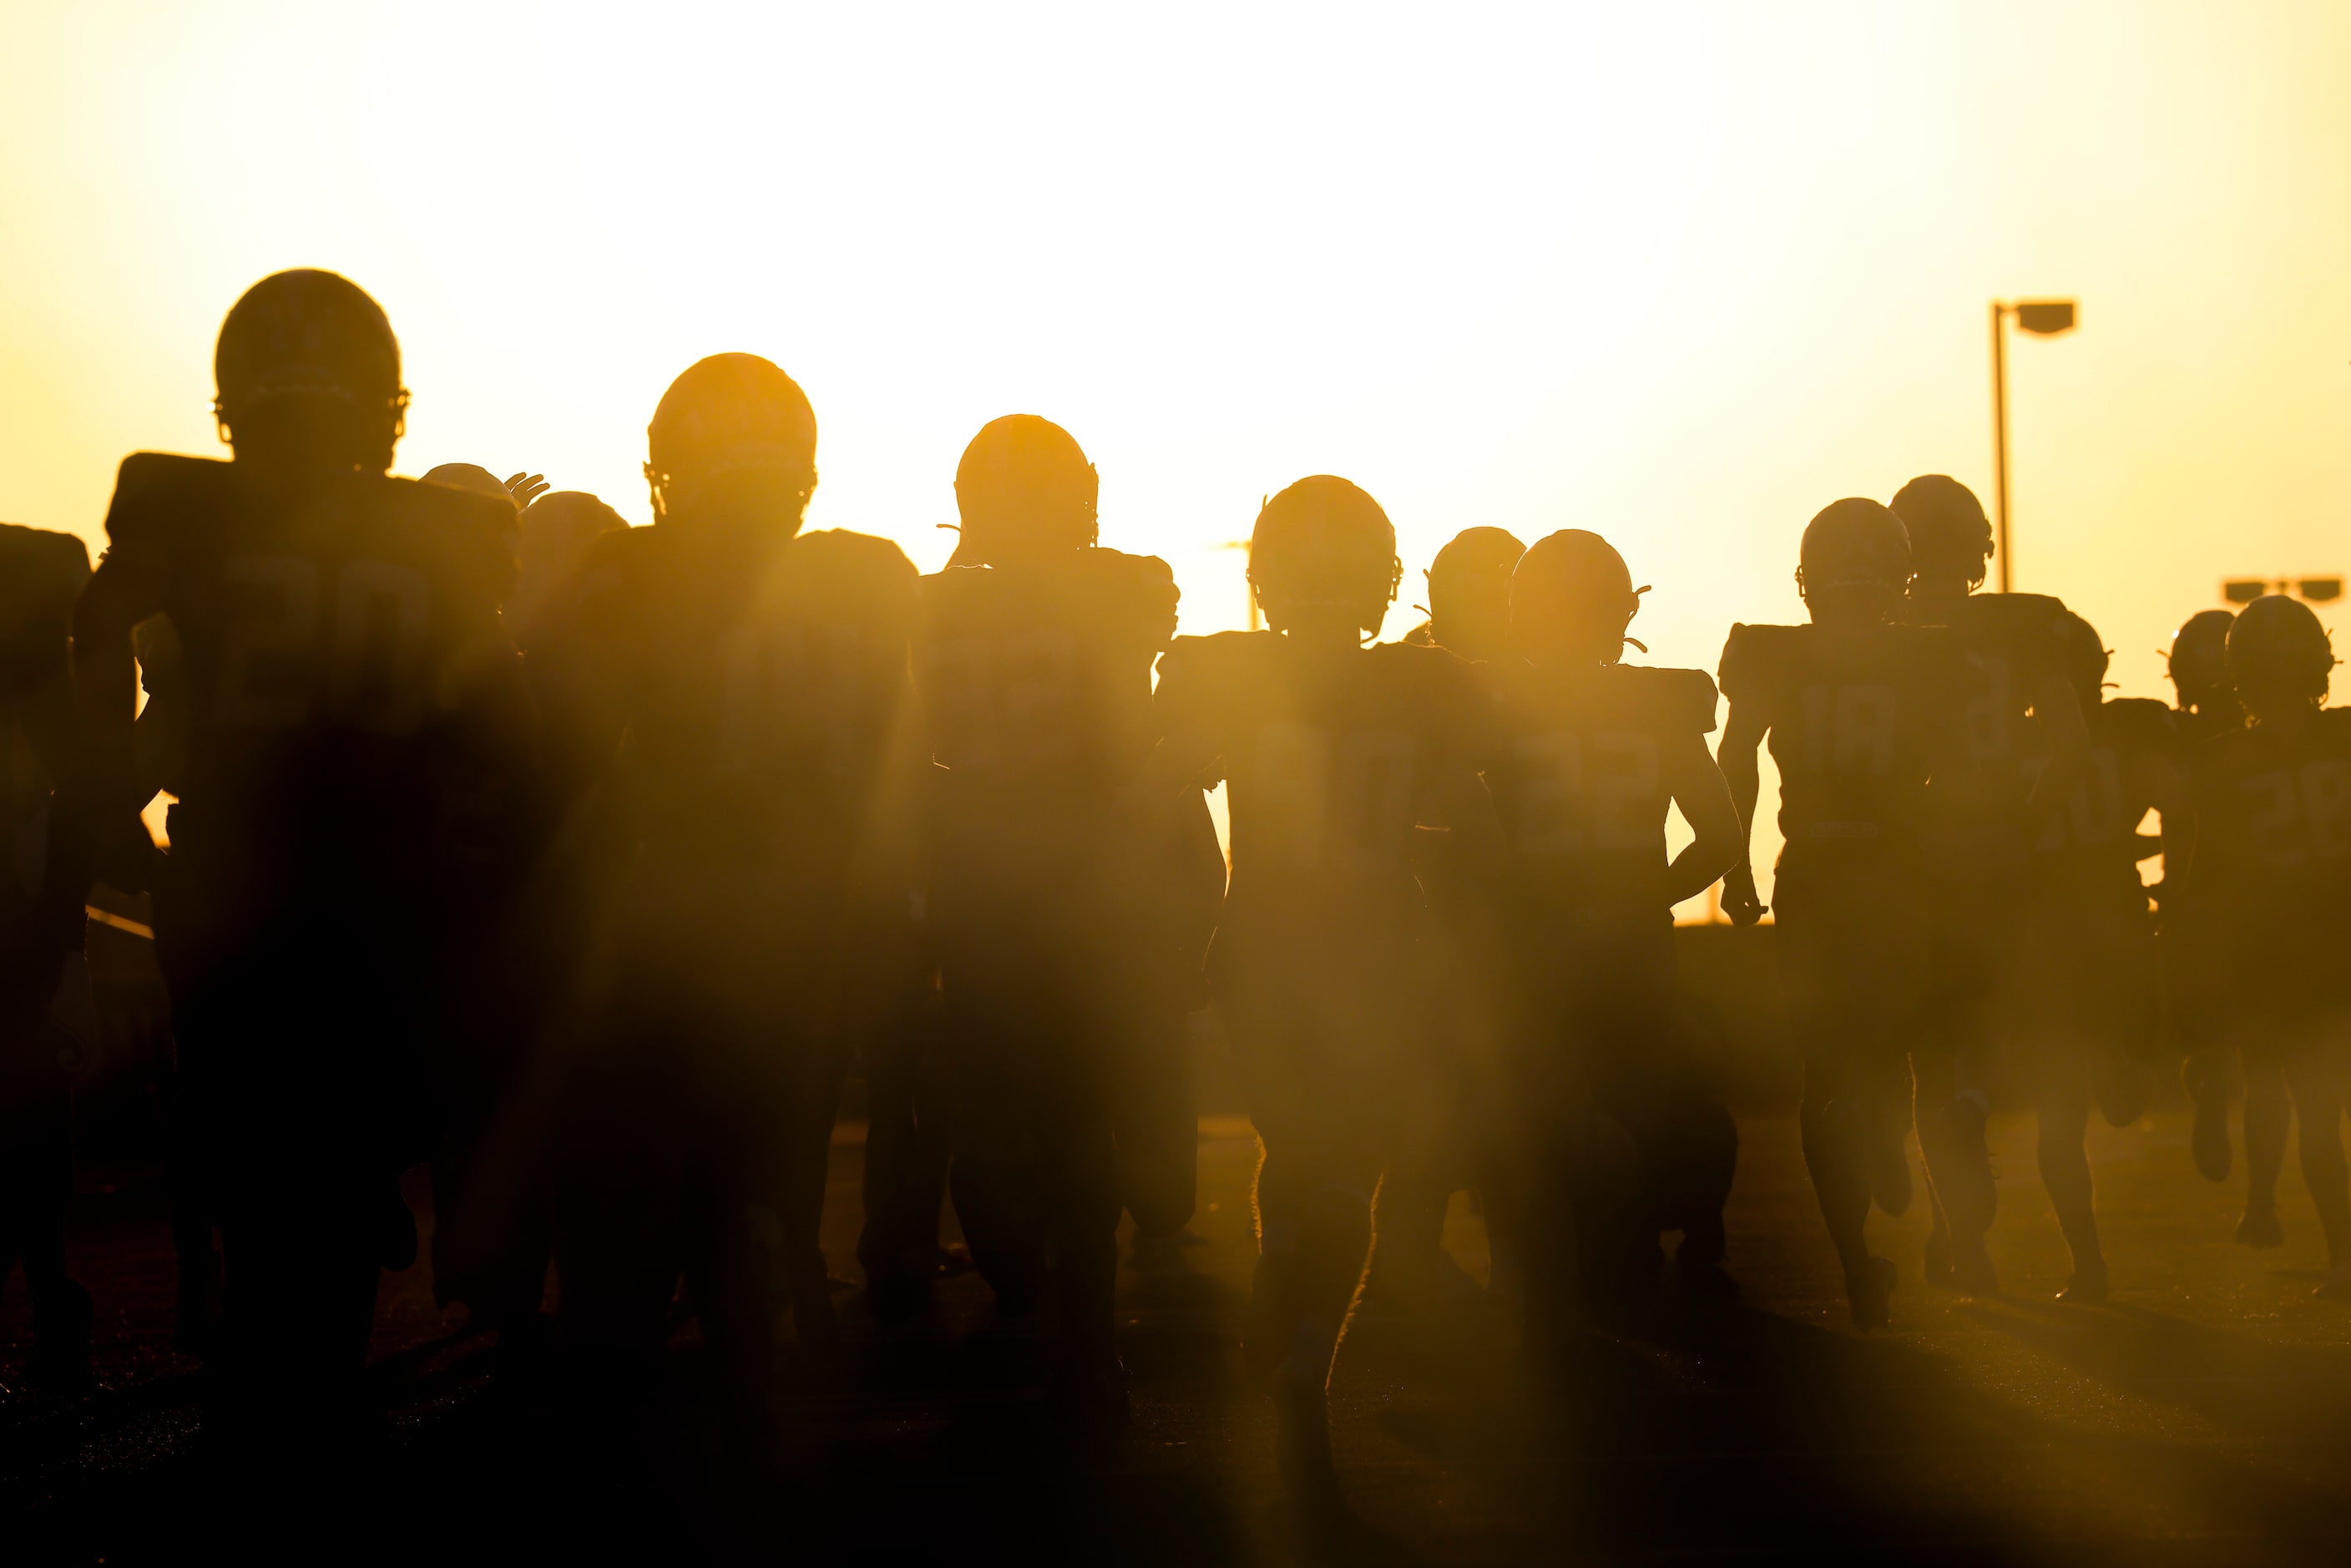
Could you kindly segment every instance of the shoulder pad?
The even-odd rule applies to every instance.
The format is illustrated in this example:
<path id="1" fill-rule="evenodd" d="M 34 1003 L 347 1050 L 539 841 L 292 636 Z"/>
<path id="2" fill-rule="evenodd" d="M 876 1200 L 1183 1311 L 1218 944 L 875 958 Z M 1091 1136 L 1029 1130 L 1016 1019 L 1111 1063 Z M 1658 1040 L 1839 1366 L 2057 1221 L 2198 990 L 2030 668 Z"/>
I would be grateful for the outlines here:
<path id="1" fill-rule="evenodd" d="M 70 634 L 73 608 L 82 586 L 90 575 L 87 547 L 75 536 L 16 526 L 0 524 L 0 660 L 13 675 L 26 669 L 47 667 L 61 671 Z"/>
<path id="2" fill-rule="evenodd" d="M 937 571 L 920 576 L 917 582 L 918 595 L 925 605 L 933 609 L 962 603 L 986 592 L 993 579 L 993 569 L 984 565 L 949 565 Z"/>
<path id="3" fill-rule="evenodd" d="M 1270 632 L 1228 632 L 1205 635 L 1177 636 L 1160 657 L 1161 669 L 1180 669 L 1187 680 L 1210 679 L 1210 673 L 1229 669 L 1246 660 L 1262 655 L 1279 635 Z"/>
<path id="4" fill-rule="evenodd" d="M 1180 596 L 1171 568 L 1161 558 L 1131 554 L 1094 546 L 1078 553 L 1075 560 L 1081 581 L 1099 580 L 1102 601 L 1115 618 L 1149 630 L 1156 641 L 1173 638 Z"/>
<path id="5" fill-rule="evenodd" d="M 510 501 L 420 479 L 392 477 L 385 479 L 392 507 L 401 515 L 465 530 L 479 530 L 497 537 L 517 533 L 517 515 Z"/>
<path id="6" fill-rule="evenodd" d="M 2326 735 L 2330 743 L 2342 744 L 2351 739 L 2351 707 L 2329 707 L 2322 710 L 2319 718 L 2321 732 Z"/>
<path id="7" fill-rule="evenodd" d="M 649 563 L 666 545 L 656 527 L 632 527 L 604 532 L 592 541 L 581 567 L 578 591 L 583 599 L 615 591 L 645 573 Z"/>
<path id="8" fill-rule="evenodd" d="M 1698 670 L 1620 664 L 1615 667 L 1641 709 L 1656 715 L 1659 729 L 1709 733 L 1715 728 L 1718 700 L 1716 683 L 1707 673 Z"/>
<path id="9" fill-rule="evenodd" d="M 1758 687 L 1777 684 L 1782 672 L 1793 660 L 1810 629 L 1804 626 L 1734 623 L 1727 639 L 1716 675 L 1722 693 L 1736 702 L 1743 692 L 1754 695 Z"/>
<path id="10" fill-rule="evenodd" d="M 810 565 L 872 581 L 911 585 L 920 574 L 900 547 L 889 538 L 842 529 L 829 529 L 798 535 L 791 544 L 792 553 L 802 556 Z"/>
<path id="11" fill-rule="evenodd" d="M 2067 608 L 2061 599 L 2049 595 L 2017 593 L 1978 593 L 1965 601 L 1966 608 L 1958 630 L 1971 637 L 1989 637 L 2007 645 L 1998 651 L 2053 666 L 2059 661 Z"/>
<path id="12" fill-rule="evenodd" d="M 2129 737 L 2134 743 L 2168 751 L 2177 748 L 2179 735 L 2170 706 L 2158 700 L 2146 698 L 2111 698 L 2101 704 L 2102 711 L 2121 734 Z"/>
<path id="13" fill-rule="evenodd" d="M 232 461 L 155 453 L 137 453 L 121 463 L 105 525 L 109 539 L 117 543 L 169 531 L 173 518 L 192 509 L 215 505 L 231 493 L 235 477 Z"/>
<path id="14" fill-rule="evenodd" d="M 14 582 L 36 585 L 43 596 L 55 592 L 69 601 L 91 573 L 88 547 L 77 535 L 21 526 L 0 524 L 0 574 Z"/>

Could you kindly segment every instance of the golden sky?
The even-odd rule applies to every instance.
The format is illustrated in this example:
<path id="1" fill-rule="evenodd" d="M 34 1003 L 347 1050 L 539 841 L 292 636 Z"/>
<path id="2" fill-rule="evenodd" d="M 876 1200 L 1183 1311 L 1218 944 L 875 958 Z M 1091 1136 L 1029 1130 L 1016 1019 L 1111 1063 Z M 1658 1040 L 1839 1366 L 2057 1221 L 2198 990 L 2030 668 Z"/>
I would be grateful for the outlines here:
<path id="1" fill-rule="evenodd" d="M 2011 352 L 2018 587 L 2064 594 L 2105 633 L 2125 691 L 2157 695 L 2165 636 L 2229 575 L 2351 571 L 2351 4 L 1970 4 L 1374 8 L 134 4 L 0 4 L 0 519 L 98 534 L 116 461 L 139 447 L 212 452 L 210 344 L 227 305 L 258 276 L 296 265 L 341 270 L 378 296 L 402 337 L 414 401 L 401 472 L 455 460 L 538 471 L 643 519 L 643 427 L 669 377 L 708 351 L 766 353 L 808 388 L 822 431 L 813 523 L 889 534 L 927 569 L 946 555 L 956 457 L 988 417 L 1033 411 L 1068 425 L 1100 465 L 1104 543 L 1166 555 L 1185 587 L 1187 631 L 1239 623 L 1241 538 L 1262 494 L 1317 470 L 1349 475 L 1383 500 L 1400 528 L 1409 602 L 1433 550 L 1463 526 L 1600 530 L 1656 590 L 1636 626 L 1658 662 L 1713 665 L 1728 622 L 1799 617 L 1790 577 L 1800 527 L 1824 502 L 1945 470 L 1989 493 L 1988 298 L 2076 295 L 2083 329 Z"/>

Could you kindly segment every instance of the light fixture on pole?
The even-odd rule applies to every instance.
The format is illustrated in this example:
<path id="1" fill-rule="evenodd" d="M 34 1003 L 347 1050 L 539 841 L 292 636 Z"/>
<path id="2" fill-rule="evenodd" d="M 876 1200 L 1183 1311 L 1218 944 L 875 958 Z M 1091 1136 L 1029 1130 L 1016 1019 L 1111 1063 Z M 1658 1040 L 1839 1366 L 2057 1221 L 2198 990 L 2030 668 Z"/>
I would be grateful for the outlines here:
<path id="1" fill-rule="evenodd" d="M 2078 322 L 2075 300 L 1991 301 L 1991 366 L 1995 451 L 1998 587 L 2002 593 L 2011 590 L 2006 393 L 2005 319 L 2013 315 L 2021 330 L 2039 336 L 2054 336 L 2072 329 Z"/>

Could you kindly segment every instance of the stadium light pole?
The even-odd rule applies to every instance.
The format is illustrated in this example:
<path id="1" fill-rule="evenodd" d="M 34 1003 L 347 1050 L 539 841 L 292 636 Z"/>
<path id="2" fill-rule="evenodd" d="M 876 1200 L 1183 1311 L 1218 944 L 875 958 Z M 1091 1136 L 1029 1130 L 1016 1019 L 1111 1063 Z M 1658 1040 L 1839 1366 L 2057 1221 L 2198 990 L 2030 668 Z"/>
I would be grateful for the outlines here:
<path id="1" fill-rule="evenodd" d="M 2005 321 L 2013 315 L 2021 330 L 2039 336 L 2055 336 L 2072 329 L 2077 323 L 2077 304 L 2072 299 L 2007 302 L 1991 301 L 1991 368 L 1996 481 L 1997 545 L 1999 591 L 2011 591 L 2011 540 L 2006 392 Z"/>

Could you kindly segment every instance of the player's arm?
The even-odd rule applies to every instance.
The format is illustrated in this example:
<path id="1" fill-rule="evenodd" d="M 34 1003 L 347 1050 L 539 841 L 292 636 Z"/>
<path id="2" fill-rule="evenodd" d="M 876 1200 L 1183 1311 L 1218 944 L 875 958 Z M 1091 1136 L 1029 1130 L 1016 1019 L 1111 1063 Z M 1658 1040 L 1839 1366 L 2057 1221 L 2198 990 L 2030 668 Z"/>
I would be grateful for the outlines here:
<path id="1" fill-rule="evenodd" d="M 1698 894 L 1740 864 L 1745 854 L 1744 816 L 1739 810 L 1724 771 L 1708 751 L 1701 735 L 1692 732 L 1671 737 L 1661 759 L 1667 785 L 1695 836 L 1667 868 L 1666 889 L 1668 903 L 1676 904 Z"/>
<path id="2" fill-rule="evenodd" d="M 76 770 L 81 786 L 94 791 L 105 806 L 126 805 L 135 812 L 139 774 L 132 738 L 139 691 L 132 629 L 163 608 L 162 573 L 142 548 L 120 543 L 104 556 L 78 599 L 73 614 L 72 700 L 80 764 Z"/>
<path id="3" fill-rule="evenodd" d="M 2149 748 L 2137 754 L 2146 797 L 2158 814 L 2159 830 L 2158 846 L 2164 861 L 2164 877 L 2154 891 L 2159 904 L 2176 880 L 2183 887 L 2194 855 L 2197 838 L 2197 818 L 2188 778 L 2174 758 L 2164 750 Z"/>
<path id="4" fill-rule="evenodd" d="M 1179 799 L 1185 790 L 1211 788 L 1221 760 L 1222 748 L 1217 728 L 1212 722 L 1207 693 L 1200 689 L 1188 660 L 1173 651 L 1160 658 L 1158 684 L 1153 696 L 1152 712 L 1160 736 L 1134 784 L 1139 806 Z"/>
<path id="5" fill-rule="evenodd" d="M 1750 707 L 1732 698 L 1719 750 L 1719 770 L 1737 820 L 1731 862 L 1723 877 L 1723 908 L 1736 925 L 1752 925 L 1766 909 L 1757 894 L 1751 865 L 1751 831 L 1761 792 L 1759 752 L 1770 730 L 1768 723 Z"/>

